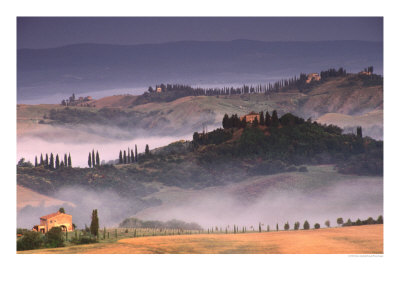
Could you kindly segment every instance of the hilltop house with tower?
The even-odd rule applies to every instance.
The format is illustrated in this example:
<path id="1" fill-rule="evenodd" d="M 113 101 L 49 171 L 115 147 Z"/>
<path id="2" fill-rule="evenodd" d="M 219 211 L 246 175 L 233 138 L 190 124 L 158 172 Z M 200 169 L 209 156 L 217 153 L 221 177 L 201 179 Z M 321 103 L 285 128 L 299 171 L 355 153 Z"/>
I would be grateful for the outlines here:
<path id="1" fill-rule="evenodd" d="M 68 231 L 69 232 L 74 230 L 72 220 L 72 216 L 63 212 L 58 211 L 58 212 L 50 214 L 40 217 L 40 225 L 36 225 L 31 229 L 34 231 L 45 233 L 47 233 L 51 228 L 56 227 L 60 227 L 62 231 L 66 232 Z"/>

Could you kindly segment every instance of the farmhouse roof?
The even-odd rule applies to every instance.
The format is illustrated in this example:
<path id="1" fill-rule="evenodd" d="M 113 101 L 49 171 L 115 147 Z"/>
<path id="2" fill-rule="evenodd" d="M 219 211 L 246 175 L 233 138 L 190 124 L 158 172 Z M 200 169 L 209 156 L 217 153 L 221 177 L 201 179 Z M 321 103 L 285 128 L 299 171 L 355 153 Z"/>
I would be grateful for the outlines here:
<path id="1" fill-rule="evenodd" d="M 58 212 L 50 214 L 40 217 L 40 219 L 49 219 L 61 214 L 63 213 L 60 213 L 58 210 Z"/>

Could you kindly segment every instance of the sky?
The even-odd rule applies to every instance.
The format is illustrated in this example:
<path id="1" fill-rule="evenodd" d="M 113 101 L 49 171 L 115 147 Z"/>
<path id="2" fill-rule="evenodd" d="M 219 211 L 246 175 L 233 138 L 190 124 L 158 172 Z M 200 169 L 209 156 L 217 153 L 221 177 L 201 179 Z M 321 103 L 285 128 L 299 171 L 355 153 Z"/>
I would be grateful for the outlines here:
<path id="1" fill-rule="evenodd" d="M 265 41 L 310 41 L 333 40 L 346 40 L 383 41 L 383 17 L 215 17 L 78 17 L 17 17 L 17 48 L 49 48 L 80 43 L 98 43 L 128 45 L 150 43 L 161 43 L 186 40 L 207 41 L 227 41 L 237 39 L 247 39 Z"/>

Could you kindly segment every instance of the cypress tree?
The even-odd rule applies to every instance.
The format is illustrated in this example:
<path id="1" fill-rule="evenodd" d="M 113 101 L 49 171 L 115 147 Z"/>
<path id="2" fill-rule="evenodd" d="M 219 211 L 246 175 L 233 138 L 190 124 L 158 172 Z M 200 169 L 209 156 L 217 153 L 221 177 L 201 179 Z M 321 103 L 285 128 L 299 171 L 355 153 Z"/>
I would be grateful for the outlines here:
<path id="1" fill-rule="evenodd" d="M 222 121 L 222 125 L 224 129 L 228 129 L 229 127 L 229 118 L 228 114 L 225 114 Z"/>
<path id="2" fill-rule="evenodd" d="M 40 165 L 43 165 L 43 156 L 41 152 L 40 159 Z"/>
<path id="3" fill-rule="evenodd" d="M 64 166 L 64 162 L 65 161 L 61 160 L 60 167 L 64 167 L 65 165 Z"/>
<path id="4" fill-rule="evenodd" d="M 277 222 L 276 227 L 276 231 L 279 231 L 279 227 Z"/>
<path id="5" fill-rule="evenodd" d="M 92 212 L 92 219 L 90 227 L 90 232 L 97 237 L 98 235 L 99 225 L 99 221 L 97 211 L 97 209 L 94 209 Z"/>
<path id="6" fill-rule="evenodd" d="M 126 150 L 124 150 L 123 159 L 123 163 L 126 164 L 127 163 L 127 159 Z"/>
<path id="7" fill-rule="evenodd" d="M 119 164 L 122 164 L 123 163 L 122 150 L 120 150 L 119 157 Z"/>
<path id="8" fill-rule="evenodd" d="M 45 166 L 48 166 L 49 162 L 48 154 L 46 152 L 45 162 L 44 160 Z"/>
<path id="9" fill-rule="evenodd" d="M 95 156 L 94 149 L 92 149 L 92 153 L 91 157 L 92 163 L 92 167 L 95 167 Z"/>
<path id="10" fill-rule="evenodd" d="M 133 149 L 131 149 L 131 162 L 132 164 L 135 160 L 134 153 L 133 154 Z"/>
<path id="11" fill-rule="evenodd" d="M 68 164 L 68 160 L 66 152 L 64 155 L 64 166 L 66 166 L 67 168 Z"/>
<path id="12" fill-rule="evenodd" d="M 54 169 L 54 158 L 53 153 L 50 154 L 50 158 L 49 165 L 50 169 Z"/>
<path id="13" fill-rule="evenodd" d="M 138 154 L 137 150 L 137 146 L 135 143 L 135 160 L 137 163 L 138 159 Z"/>
<path id="14" fill-rule="evenodd" d="M 131 161 L 130 150 L 128 147 L 127 156 L 127 162 L 130 163 Z"/>
<path id="15" fill-rule="evenodd" d="M 56 155 L 55 164 L 55 169 L 58 169 L 60 166 L 60 162 L 58 154 Z"/>
<path id="16" fill-rule="evenodd" d="M 277 113 L 277 112 L 275 109 L 272 114 L 271 121 L 271 126 L 277 127 L 279 124 L 279 119 Z"/>
<path id="17" fill-rule="evenodd" d="M 71 157 L 69 152 L 68 159 L 68 167 L 72 167 L 72 162 Z"/>
<path id="18" fill-rule="evenodd" d="M 98 151 L 96 151 L 96 165 L 99 166 L 100 166 L 100 159 Z"/>
<path id="19" fill-rule="evenodd" d="M 290 229 L 290 226 L 288 222 L 286 222 L 284 226 L 284 230 L 286 230 L 286 231 Z"/>
<path id="20" fill-rule="evenodd" d="M 305 230 L 309 230 L 310 228 L 310 226 L 307 220 L 306 220 L 303 225 L 303 229 Z"/>
<path id="21" fill-rule="evenodd" d="M 259 115 L 260 115 L 260 125 L 265 125 L 265 120 L 263 111 L 261 111 Z"/>
<path id="22" fill-rule="evenodd" d="M 88 165 L 90 169 L 92 167 L 92 163 L 91 154 L 89 151 L 88 161 Z"/>
<path id="23" fill-rule="evenodd" d="M 267 226 L 267 232 L 271 231 L 270 230 L 270 226 L 268 224 Z"/>
<path id="24" fill-rule="evenodd" d="M 149 147 L 147 143 L 145 149 L 145 154 L 148 155 L 150 154 Z"/>
<path id="25" fill-rule="evenodd" d="M 266 113 L 264 122 L 266 126 L 271 126 L 271 115 L 270 117 L 268 110 Z"/>
<path id="26" fill-rule="evenodd" d="M 263 231 L 261 229 L 261 223 L 259 221 L 259 232 Z"/>
<path id="27" fill-rule="evenodd" d="M 36 155 L 35 157 L 35 167 L 37 167 L 38 166 L 37 157 Z"/>

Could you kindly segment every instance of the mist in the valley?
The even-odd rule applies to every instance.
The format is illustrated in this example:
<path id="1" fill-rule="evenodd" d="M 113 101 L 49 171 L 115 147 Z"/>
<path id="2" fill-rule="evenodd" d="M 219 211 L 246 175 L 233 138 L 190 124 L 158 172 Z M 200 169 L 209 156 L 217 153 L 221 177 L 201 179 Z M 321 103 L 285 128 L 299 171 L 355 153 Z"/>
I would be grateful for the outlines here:
<path id="1" fill-rule="evenodd" d="M 17 161 L 23 157 L 27 161 L 34 163 L 36 155 L 39 160 L 41 152 L 45 156 L 46 153 L 59 154 L 62 158 L 65 153 L 70 153 L 72 158 L 72 165 L 75 167 L 87 167 L 88 153 L 93 150 L 99 151 L 100 159 L 106 163 L 118 159 L 119 151 L 122 150 L 134 149 L 137 144 L 138 153 L 144 152 L 147 143 L 151 149 L 167 145 L 172 142 L 180 140 L 187 140 L 192 138 L 192 134 L 188 134 L 183 132 L 176 132 L 176 135 L 161 135 L 155 131 L 138 130 L 131 132 L 119 128 L 99 125 L 81 125 L 72 127 L 62 126 L 46 126 L 41 129 L 31 131 L 27 134 L 19 136 L 17 140 Z"/>
<path id="2" fill-rule="evenodd" d="M 292 229 L 294 222 L 299 221 L 302 225 L 306 219 L 312 225 L 317 222 L 323 225 L 326 220 L 330 220 L 332 226 L 336 226 L 336 219 L 341 216 L 345 221 L 349 218 L 355 222 L 357 218 L 364 219 L 371 217 L 376 218 L 383 213 L 383 179 L 378 177 L 352 177 L 346 180 L 346 176 L 341 180 L 335 183 L 313 189 L 305 189 L 301 186 L 295 185 L 282 189 L 278 189 L 273 186 L 265 189 L 256 196 L 247 196 L 233 188 L 234 184 L 221 187 L 198 190 L 185 189 L 181 191 L 184 196 L 166 200 L 162 193 L 158 193 L 156 197 L 147 197 L 143 199 L 134 195 L 128 198 L 118 196 L 116 192 L 110 190 L 101 192 L 90 190 L 75 186 L 65 187 L 54 193 L 53 197 L 61 200 L 68 201 L 76 206 L 63 205 L 67 213 L 73 215 L 73 222 L 80 228 L 90 224 L 92 209 L 98 209 L 100 226 L 115 227 L 128 217 L 137 217 L 141 219 L 167 221 L 173 219 L 177 219 L 188 222 L 196 222 L 205 228 L 213 226 L 224 227 L 236 225 L 245 226 L 250 230 L 258 230 L 258 223 L 263 224 L 263 230 L 269 225 L 272 231 L 278 223 L 281 230 L 285 222 L 289 222 Z M 38 223 L 40 216 L 57 211 L 60 205 L 56 206 L 47 206 L 41 205 L 36 207 L 28 206 L 18 210 L 18 226 L 28 228 Z"/>
<path id="3" fill-rule="evenodd" d="M 111 190 L 100 191 L 95 191 L 76 186 L 73 187 L 69 186 L 60 189 L 51 196 L 57 199 L 67 201 L 72 204 L 65 203 L 62 205 L 44 205 L 34 206 L 28 205 L 22 208 L 17 211 L 17 227 L 30 228 L 34 225 L 39 223 L 39 218 L 44 215 L 56 212 L 61 207 L 65 208 L 66 213 L 73 215 L 73 222 L 79 228 L 84 228 L 85 224 L 90 226 L 92 209 L 98 209 L 98 213 L 101 226 L 113 227 L 118 226 L 122 219 L 136 213 L 144 208 L 161 203 L 156 199 L 152 199 L 145 201 L 140 198 L 133 195 L 129 198 L 125 198 L 120 196 L 115 192 Z"/>
<path id="4" fill-rule="evenodd" d="M 162 220 L 179 219 L 185 221 L 196 222 L 205 227 L 235 225 L 258 228 L 259 221 L 265 226 L 269 225 L 273 230 L 277 222 L 282 230 L 284 223 L 288 221 L 292 228 L 295 221 L 299 221 L 302 225 L 306 219 L 312 225 L 317 222 L 323 225 L 326 220 L 330 220 L 332 225 L 336 225 L 336 218 L 341 217 L 346 221 L 349 217 L 353 222 L 358 218 L 363 220 L 371 216 L 375 219 L 383 213 L 383 179 L 378 177 L 360 177 L 355 179 L 345 180 L 319 188 L 311 190 L 305 190 L 300 186 L 294 185 L 284 189 L 269 188 L 256 196 L 247 197 L 241 193 L 233 192 L 209 191 L 196 191 L 190 198 L 175 202 L 170 200 L 169 205 L 147 209 L 137 214 L 138 218 Z"/>

